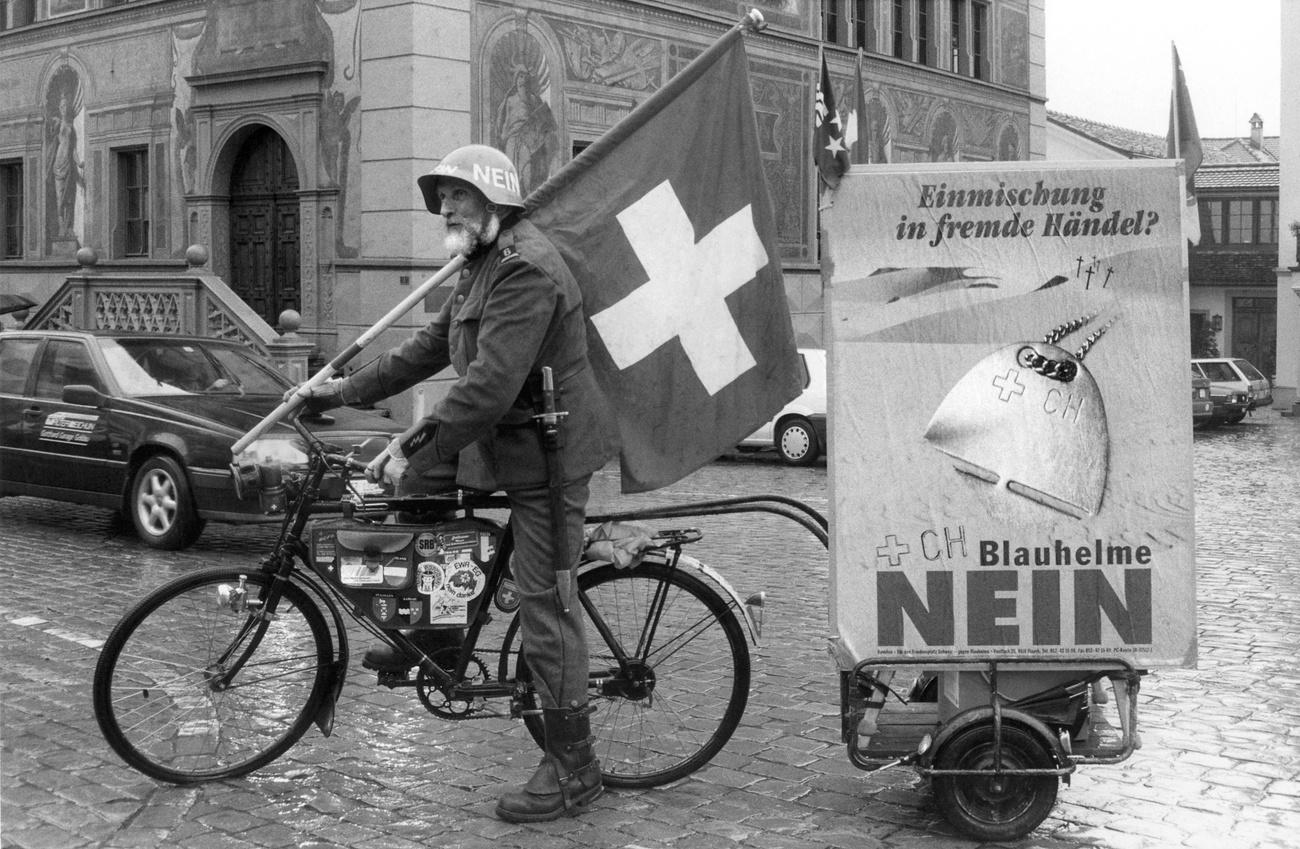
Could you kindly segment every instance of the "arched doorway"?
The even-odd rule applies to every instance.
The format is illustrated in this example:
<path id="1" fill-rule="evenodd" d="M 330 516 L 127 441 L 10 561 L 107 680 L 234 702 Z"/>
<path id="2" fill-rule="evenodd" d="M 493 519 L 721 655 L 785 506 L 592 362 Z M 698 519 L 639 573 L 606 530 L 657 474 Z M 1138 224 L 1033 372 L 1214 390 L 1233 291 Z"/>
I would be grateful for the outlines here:
<path id="1" fill-rule="evenodd" d="M 231 172 L 230 191 L 230 269 L 232 289 L 271 326 L 277 325 L 279 314 L 286 309 L 300 310 L 299 229 L 298 175 L 291 153 L 282 138 L 270 128 L 261 127 L 247 137 L 236 154 Z"/>

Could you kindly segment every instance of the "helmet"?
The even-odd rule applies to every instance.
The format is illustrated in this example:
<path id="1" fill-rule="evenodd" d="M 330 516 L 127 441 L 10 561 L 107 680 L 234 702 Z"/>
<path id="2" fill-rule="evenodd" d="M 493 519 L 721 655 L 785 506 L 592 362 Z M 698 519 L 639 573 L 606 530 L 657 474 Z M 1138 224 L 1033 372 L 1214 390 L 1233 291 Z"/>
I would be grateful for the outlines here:
<path id="1" fill-rule="evenodd" d="M 520 183 L 517 170 L 511 161 L 503 152 L 485 145 L 466 145 L 451 152 L 430 172 L 419 177 L 417 181 L 429 211 L 435 215 L 440 213 L 441 202 L 437 195 L 437 181 L 442 178 L 452 178 L 460 180 L 478 189 L 487 199 L 489 203 L 522 209 L 524 205 L 520 192 Z"/>

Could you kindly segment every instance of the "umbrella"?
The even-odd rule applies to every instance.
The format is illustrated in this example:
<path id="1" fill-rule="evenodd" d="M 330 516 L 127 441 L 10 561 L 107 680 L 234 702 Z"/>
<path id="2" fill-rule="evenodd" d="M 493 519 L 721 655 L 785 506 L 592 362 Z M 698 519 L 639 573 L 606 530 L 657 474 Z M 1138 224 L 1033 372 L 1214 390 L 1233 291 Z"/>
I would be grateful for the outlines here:
<path id="1" fill-rule="evenodd" d="M 4 293 L 0 293 L 0 314 L 6 314 L 30 309 L 38 305 L 37 303 L 27 296 L 15 294 Z"/>

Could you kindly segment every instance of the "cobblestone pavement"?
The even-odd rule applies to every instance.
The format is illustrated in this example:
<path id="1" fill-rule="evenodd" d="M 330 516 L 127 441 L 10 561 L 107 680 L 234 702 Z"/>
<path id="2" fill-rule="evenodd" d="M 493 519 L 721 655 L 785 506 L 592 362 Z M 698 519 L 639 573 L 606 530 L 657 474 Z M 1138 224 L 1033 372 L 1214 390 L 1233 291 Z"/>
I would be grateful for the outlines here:
<path id="1" fill-rule="evenodd" d="M 144 548 L 109 512 L 23 497 L 0 500 L 0 641 L 3 693 L 0 718 L 0 845 L 17 849 L 100 847 L 472 847 L 854 847 L 971 846 L 937 816 L 931 796 L 907 769 L 867 775 L 851 765 L 839 740 L 838 685 L 825 645 L 828 562 L 825 550 L 807 533 L 780 517 L 718 517 L 699 522 L 707 536 L 695 553 L 727 576 L 743 595 L 765 588 L 769 598 L 749 707 L 735 736 L 711 765 L 672 786 L 646 791 L 610 791 L 579 819 L 529 826 L 505 824 L 491 815 L 496 796 L 530 772 L 537 754 L 519 725 L 504 719 L 451 724 L 427 714 L 410 691 L 380 690 L 354 659 L 331 738 L 313 729 L 284 757 L 248 778 L 187 787 L 158 784 L 128 769 L 103 743 L 90 709 L 91 678 L 98 646 L 126 605 L 168 577 L 212 564 L 252 564 L 268 544 L 269 529 L 210 525 L 196 547 L 167 555 Z M 1300 847 L 1300 527 L 1300 421 L 1266 412 L 1239 425 L 1195 434 L 1200 658 L 1198 669 L 1160 670 L 1143 681 L 1140 710 L 1144 747 L 1122 765 L 1081 767 L 1047 821 L 1018 847 Z M 826 468 L 794 469 L 747 457 L 713 464 L 670 489 L 637 499 L 618 497 L 612 476 L 599 478 L 593 505 L 611 507 L 761 492 L 788 494 L 825 511 Z"/>

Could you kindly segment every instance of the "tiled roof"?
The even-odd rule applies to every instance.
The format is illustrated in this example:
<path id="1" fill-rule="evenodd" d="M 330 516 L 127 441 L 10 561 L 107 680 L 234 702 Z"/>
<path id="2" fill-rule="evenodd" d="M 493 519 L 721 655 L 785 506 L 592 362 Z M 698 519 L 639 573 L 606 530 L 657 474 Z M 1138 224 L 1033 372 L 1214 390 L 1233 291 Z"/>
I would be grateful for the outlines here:
<path id="1" fill-rule="evenodd" d="M 1203 165 L 1196 171 L 1195 182 L 1198 190 L 1231 189 L 1253 189 L 1278 191 L 1280 187 L 1280 166 L 1275 160 L 1267 163 L 1223 165 Z"/>
<path id="2" fill-rule="evenodd" d="M 1061 127 L 1132 158 L 1165 158 L 1167 149 L 1165 136 L 1123 128 L 1048 110 L 1048 121 Z M 1202 167 L 1219 164 L 1277 163 L 1280 151 L 1280 136 L 1265 136 L 1261 148 L 1252 148 L 1250 137 L 1230 137 L 1224 138 L 1202 137 L 1203 159 Z"/>

